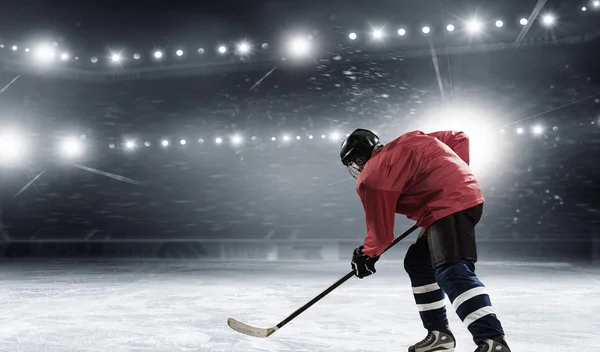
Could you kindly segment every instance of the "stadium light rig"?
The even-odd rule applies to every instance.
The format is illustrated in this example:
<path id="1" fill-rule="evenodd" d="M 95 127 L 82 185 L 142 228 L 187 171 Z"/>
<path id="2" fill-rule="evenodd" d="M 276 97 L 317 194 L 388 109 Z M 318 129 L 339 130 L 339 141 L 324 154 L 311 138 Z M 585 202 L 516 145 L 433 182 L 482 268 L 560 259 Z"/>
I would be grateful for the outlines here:
<path id="1" fill-rule="evenodd" d="M 55 52 L 54 50 L 51 46 L 47 45 L 41 45 L 35 49 L 35 56 L 38 61 L 43 62 L 49 62 L 53 60 L 55 56 Z"/>
<path id="2" fill-rule="evenodd" d="M 383 39 L 384 35 L 384 33 L 382 29 L 374 29 L 372 33 L 373 39 L 378 40 L 379 40 Z"/>
<path id="3" fill-rule="evenodd" d="M 238 145 L 242 143 L 242 137 L 239 135 L 235 135 L 231 137 L 231 143 L 234 145 Z"/>
<path id="4" fill-rule="evenodd" d="M 0 164 L 8 164 L 16 162 L 22 157 L 24 146 L 23 142 L 19 135 L 13 132 L 5 132 L 0 135 Z"/>
<path id="5" fill-rule="evenodd" d="M 250 53 L 250 51 L 251 47 L 249 43 L 245 42 L 238 43 L 237 50 L 240 55 L 246 55 Z"/>
<path id="6" fill-rule="evenodd" d="M 70 159 L 78 157 L 82 155 L 84 149 L 82 141 L 80 139 L 71 137 L 63 140 L 60 146 L 60 150 L 62 154 L 66 157 Z"/>
<path id="7" fill-rule="evenodd" d="M 543 24 L 547 26 L 551 26 L 555 24 L 555 20 L 556 21 L 554 16 L 550 14 L 547 14 L 543 16 L 542 20 Z"/>
<path id="8" fill-rule="evenodd" d="M 467 29 L 469 33 L 474 34 L 481 32 L 483 25 L 478 19 L 473 19 L 467 22 Z"/>
<path id="9" fill-rule="evenodd" d="M 291 55 L 297 58 L 305 57 L 310 54 L 310 44 L 307 38 L 300 37 L 296 37 L 289 42 L 288 46 L 288 50 Z"/>

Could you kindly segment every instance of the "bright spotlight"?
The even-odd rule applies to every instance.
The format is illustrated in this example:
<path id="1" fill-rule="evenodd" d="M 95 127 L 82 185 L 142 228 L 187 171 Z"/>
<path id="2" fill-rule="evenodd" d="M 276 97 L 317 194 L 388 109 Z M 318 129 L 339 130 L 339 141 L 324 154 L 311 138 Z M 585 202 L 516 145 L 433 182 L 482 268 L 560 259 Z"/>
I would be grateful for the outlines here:
<path id="1" fill-rule="evenodd" d="M 12 50 L 15 51 L 19 50 L 18 49 L 18 48 L 15 44 L 13 47 L 12 45 Z"/>
<path id="2" fill-rule="evenodd" d="M 231 138 L 231 142 L 235 145 L 237 145 L 241 144 L 242 140 L 242 137 L 238 135 L 236 135 Z"/>
<path id="3" fill-rule="evenodd" d="M 313 135 L 309 135 L 308 138 L 312 140 L 314 138 Z"/>
<path id="4" fill-rule="evenodd" d="M 326 135 L 322 134 L 321 137 L 321 139 L 325 139 L 326 137 Z"/>
<path id="5" fill-rule="evenodd" d="M 451 24 L 449 24 L 448 26 L 447 24 L 447 28 L 446 26 L 447 31 L 451 32 L 455 30 L 455 26 Z"/>
<path id="6" fill-rule="evenodd" d="M 402 28 L 399 28 L 397 32 L 399 36 L 404 36 L 406 34 L 406 30 Z"/>
<path id="7" fill-rule="evenodd" d="M 47 45 L 43 45 L 38 47 L 35 49 L 35 55 L 36 59 L 42 62 L 48 62 L 53 60 L 55 56 L 55 52 L 53 48 L 51 46 Z"/>
<path id="8" fill-rule="evenodd" d="M 349 39 L 352 40 L 358 39 L 357 38 L 357 34 L 355 33 L 350 33 L 349 35 Z"/>
<path id="9" fill-rule="evenodd" d="M 431 31 L 430 27 L 426 26 L 422 28 L 422 32 L 425 34 L 431 33 L 429 32 Z"/>
<path id="10" fill-rule="evenodd" d="M 18 135 L 12 133 L 4 132 L 0 137 L 0 163 L 8 163 L 17 161 L 21 157 L 23 146 L 22 142 Z"/>
<path id="11" fill-rule="evenodd" d="M 225 54 L 227 52 L 227 48 L 225 46 L 221 46 L 218 48 L 218 52 L 222 54 Z"/>
<path id="12" fill-rule="evenodd" d="M 375 39 L 379 40 L 383 38 L 384 34 L 382 30 L 378 29 L 375 29 L 372 34 L 374 39 Z"/>
<path id="13" fill-rule="evenodd" d="M 519 134 L 523 134 L 524 133 L 524 129 L 522 128 L 517 128 L 516 132 Z"/>
<path id="14" fill-rule="evenodd" d="M 180 49 L 176 51 L 176 55 L 180 57 L 182 56 L 184 52 L 182 52 L 184 51 Z"/>
<path id="15" fill-rule="evenodd" d="M 503 27 L 504 23 L 502 22 L 504 21 L 498 20 L 495 22 L 495 26 L 499 28 Z"/>
<path id="16" fill-rule="evenodd" d="M 118 62 L 122 59 L 121 58 L 120 54 L 112 54 L 111 58 L 112 62 Z"/>
<path id="17" fill-rule="evenodd" d="M 521 18 L 519 23 L 524 26 L 528 24 L 528 19 L 525 18 Z"/>
<path id="18" fill-rule="evenodd" d="M 81 155 L 83 152 L 83 145 L 80 139 L 74 138 L 68 138 L 63 141 L 61 145 L 61 151 L 66 157 L 71 158 L 77 157 Z"/>
<path id="19" fill-rule="evenodd" d="M 205 52 L 206 51 L 202 48 L 199 48 L 197 51 L 199 55 L 203 55 Z"/>
<path id="20" fill-rule="evenodd" d="M 29 48 L 25 48 L 25 52 L 29 53 L 28 52 L 31 50 Z"/>
<path id="21" fill-rule="evenodd" d="M 186 145 L 187 143 L 188 142 L 184 139 L 180 140 L 180 142 L 181 145 Z"/>
<path id="22" fill-rule="evenodd" d="M 533 133 L 536 135 L 541 135 L 543 132 L 543 127 L 539 125 L 537 125 L 533 127 Z"/>
<path id="23" fill-rule="evenodd" d="M 283 138 L 284 141 L 289 141 L 290 137 L 288 135 L 284 135 Z"/>
<path id="24" fill-rule="evenodd" d="M 473 19 L 467 23 L 467 30 L 471 33 L 476 33 L 480 32 L 482 28 L 482 24 L 479 20 L 475 19 Z"/>
<path id="25" fill-rule="evenodd" d="M 550 26 L 554 24 L 555 22 L 555 18 L 553 15 L 547 14 L 548 15 L 544 15 L 542 19 L 544 25 Z"/>
<path id="26" fill-rule="evenodd" d="M 296 136 L 296 139 L 299 140 L 301 139 L 301 136 Z"/>
<path id="27" fill-rule="evenodd" d="M 161 59 L 163 55 L 164 54 L 160 51 L 155 51 L 154 53 L 154 57 L 157 59 Z"/>
<path id="28" fill-rule="evenodd" d="M 161 144 L 163 147 L 167 147 L 169 145 L 169 141 L 167 140 L 163 140 L 162 139 Z"/>
<path id="29" fill-rule="evenodd" d="M 132 149 L 135 147 L 135 143 L 132 141 L 126 141 L 125 146 L 126 148 L 131 150 Z"/>
<path id="30" fill-rule="evenodd" d="M 215 139 L 215 141 L 217 144 L 221 144 L 222 142 L 222 138 L 218 137 Z"/>
<path id="31" fill-rule="evenodd" d="M 299 37 L 290 41 L 288 49 L 291 54 L 296 57 L 303 57 L 308 55 L 310 51 L 310 44 L 308 40 L 305 38 Z"/>
<path id="32" fill-rule="evenodd" d="M 341 135 L 337 132 L 334 132 L 330 134 L 330 139 L 334 141 L 335 141 L 339 140 L 340 136 Z"/>
<path id="33" fill-rule="evenodd" d="M 596 0 L 594 1 L 593 2 L 593 6 L 596 7 L 600 7 L 600 1 Z"/>
<path id="34" fill-rule="evenodd" d="M 70 57 L 68 53 L 62 53 L 61 56 L 61 60 L 65 61 L 69 59 L 69 57 Z"/>
<path id="35" fill-rule="evenodd" d="M 475 105 L 469 105 L 460 106 L 459 105 L 452 109 L 444 109 L 440 111 L 435 111 L 429 114 L 423 116 L 415 127 L 425 133 L 437 131 L 462 131 L 469 137 L 470 143 L 470 163 L 473 170 L 477 173 L 482 172 L 490 172 L 490 163 L 494 163 L 497 159 L 498 151 L 496 145 L 496 140 L 499 136 L 495 127 L 490 119 L 486 117 L 486 110 Z"/>
<path id="36" fill-rule="evenodd" d="M 273 141 L 276 141 L 276 137 L 271 137 L 272 142 Z"/>
<path id="37" fill-rule="evenodd" d="M 135 53 L 133 56 L 133 57 L 135 60 L 139 60 L 141 57 L 142 56 L 138 53 Z"/>
<path id="38" fill-rule="evenodd" d="M 248 54 L 250 51 L 250 46 L 248 43 L 244 42 L 243 42 L 238 45 L 238 52 L 243 55 L 246 54 Z"/>
<path id="39" fill-rule="evenodd" d="M 584 12 L 588 10 L 587 9 L 585 6 L 580 9 Z"/>

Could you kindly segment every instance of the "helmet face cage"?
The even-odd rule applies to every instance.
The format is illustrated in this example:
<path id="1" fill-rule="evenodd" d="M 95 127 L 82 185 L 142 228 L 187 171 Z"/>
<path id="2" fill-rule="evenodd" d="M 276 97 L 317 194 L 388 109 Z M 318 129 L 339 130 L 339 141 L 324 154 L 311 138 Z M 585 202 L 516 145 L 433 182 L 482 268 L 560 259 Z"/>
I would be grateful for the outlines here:
<path id="1" fill-rule="evenodd" d="M 361 170 L 361 166 L 360 166 L 354 162 L 350 162 L 347 166 L 347 169 L 350 174 L 354 179 L 358 179 L 358 177 L 360 174 Z"/>

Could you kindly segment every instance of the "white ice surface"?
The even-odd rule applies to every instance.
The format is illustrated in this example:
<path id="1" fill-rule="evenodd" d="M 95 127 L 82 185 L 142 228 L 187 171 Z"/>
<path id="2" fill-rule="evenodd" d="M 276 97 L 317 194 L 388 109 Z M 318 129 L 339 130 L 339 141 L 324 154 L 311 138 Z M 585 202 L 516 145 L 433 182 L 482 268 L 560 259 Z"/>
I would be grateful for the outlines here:
<path id="1" fill-rule="evenodd" d="M 408 279 L 400 262 L 380 261 L 376 275 L 362 280 L 354 278 L 267 339 L 252 338 L 232 331 L 225 322 L 230 316 L 248 324 L 263 327 L 273 326 L 347 272 L 350 266 L 346 263 L 322 265 L 182 262 L 42 263 L 1 263 L 0 275 L 0 352 L 71 351 L 201 351 L 205 352 L 298 351 L 322 352 L 385 351 L 406 351 L 407 346 L 425 337 L 412 296 Z M 555 352 L 600 351 L 600 270 L 557 264 L 480 263 L 477 270 L 489 293 L 513 351 L 544 351 Z M 450 323 L 458 341 L 457 352 L 473 351 L 475 347 L 468 333 L 448 303 Z"/>

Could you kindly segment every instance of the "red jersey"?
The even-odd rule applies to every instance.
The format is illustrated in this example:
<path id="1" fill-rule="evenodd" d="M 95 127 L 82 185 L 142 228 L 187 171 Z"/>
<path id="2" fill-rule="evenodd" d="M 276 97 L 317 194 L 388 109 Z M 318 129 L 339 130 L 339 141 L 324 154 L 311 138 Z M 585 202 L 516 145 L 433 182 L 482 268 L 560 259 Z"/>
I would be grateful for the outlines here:
<path id="1" fill-rule="evenodd" d="M 367 235 L 365 239 L 363 252 L 372 257 L 381 253 L 394 239 L 394 223 L 395 213 L 402 214 L 415 221 L 419 227 L 426 228 L 439 219 L 460 211 L 485 203 L 482 193 L 469 165 L 469 139 L 463 132 L 447 131 L 426 134 L 420 131 L 414 131 L 402 135 L 379 150 L 374 152 L 359 175 L 357 182 L 357 190 L 363 205 L 366 215 Z"/>

